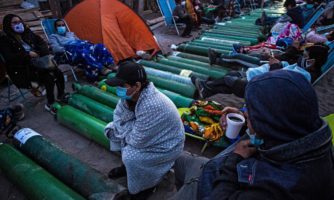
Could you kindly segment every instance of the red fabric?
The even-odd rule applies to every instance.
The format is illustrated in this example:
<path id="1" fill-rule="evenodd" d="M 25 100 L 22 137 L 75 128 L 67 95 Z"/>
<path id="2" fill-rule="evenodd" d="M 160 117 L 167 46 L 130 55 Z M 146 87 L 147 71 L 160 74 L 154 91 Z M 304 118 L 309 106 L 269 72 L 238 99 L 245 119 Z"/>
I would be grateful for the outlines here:
<path id="1" fill-rule="evenodd" d="M 159 48 L 154 36 L 145 23 L 134 11 L 119 1 L 115 0 L 85 0 L 76 6 L 66 15 L 65 19 L 69 26 L 71 31 L 73 31 L 79 38 L 90 41 L 94 43 L 103 43 L 108 49 L 111 52 L 116 63 L 122 60 L 136 56 L 136 51 L 140 50 L 157 52 Z"/>

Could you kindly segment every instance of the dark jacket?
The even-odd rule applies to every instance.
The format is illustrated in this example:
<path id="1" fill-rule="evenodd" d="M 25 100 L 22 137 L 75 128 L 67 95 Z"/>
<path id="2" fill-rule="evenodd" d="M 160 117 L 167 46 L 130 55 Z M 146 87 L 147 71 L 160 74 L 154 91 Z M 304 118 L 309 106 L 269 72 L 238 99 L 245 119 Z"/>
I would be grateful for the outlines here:
<path id="1" fill-rule="evenodd" d="M 299 26 L 298 27 L 302 28 L 304 25 L 304 20 L 303 11 L 301 7 L 297 6 L 293 8 L 288 10 L 287 13 L 288 16 L 291 17 L 292 21 L 290 22 Z"/>
<path id="2" fill-rule="evenodd" d="M 220 177 L 215 182 L 213 191 L 210 199 L 217 199 L 221 200 L 228 199 L 250 199 L 259 200 L 268 199 L 273 200 L 290 199 L 317 200 L 315 199 L 328 200 L 334 199 L 334 172 L 333 153 L 331 149 L 331 131 L 326 123 L 327 122 L 323 122 L 323 126 L 317 131 L 306 137 L 287 144 L 284 144 L 268 150 L 262 150 L 257 157 L 245 159 L 234 153 L 226 157 L 222 162 Z"/>
<path id="3" fill-rule="evenodd" d="M 317 199 L 327 200 L 334 199 L 334 169 L 331 131 L 326 123 L 319 117 L 317 96 L 311 84 L 301 74 L 287 70 L 276 70 L 255 77 L 249 82 L 246 89 L 245 98 L 249 121 L 258 136 L 265 141 L 258 149 L 258 155 L 245 159 L 234 153 L 219 159 L 219 177 L 214 183 L 211 199 Z M 205 189 L 209 190 L 210 186 L 205 185 Z M 203 174 L 208 177 L 204 170 Z"/>
<path id="4" fill-rule="evenodd" d="M 15 38 L 14 33 L 10 29 L 8 21 L 4 26 L 5 33 L 0 34 L 0 53 L 4 59 L 6 67 L 7 72 L 10 77 L 15 85 L 16 85 L 20 88 L 29 88 L 31 79 L 36 76 L 36 72 L 31 66 L 31 59 L 28 52 L 26 52 L 21 43 Z M 44 56 L 49 54 L 48 44 L 40 37 L 32 32 L 32 31 L 25 26 L 25 32 L 21 36 L 24 42 L 30 45 L 35 52 L 40 56 Z"/>

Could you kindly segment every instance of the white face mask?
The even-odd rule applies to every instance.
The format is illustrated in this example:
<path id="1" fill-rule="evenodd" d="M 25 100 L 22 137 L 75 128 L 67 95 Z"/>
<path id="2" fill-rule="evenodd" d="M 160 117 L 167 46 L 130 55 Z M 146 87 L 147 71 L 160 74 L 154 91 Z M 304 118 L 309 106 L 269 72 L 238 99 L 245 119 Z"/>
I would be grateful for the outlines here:
<path id="1" fill-rule="evenodd" d="M 314 59 L 306 59 L 303 57 L 302 57 L 300 65 L 302 66 L 299 66 L 305 69 L 306 69 L 312 66 L 313 64 Z"/>

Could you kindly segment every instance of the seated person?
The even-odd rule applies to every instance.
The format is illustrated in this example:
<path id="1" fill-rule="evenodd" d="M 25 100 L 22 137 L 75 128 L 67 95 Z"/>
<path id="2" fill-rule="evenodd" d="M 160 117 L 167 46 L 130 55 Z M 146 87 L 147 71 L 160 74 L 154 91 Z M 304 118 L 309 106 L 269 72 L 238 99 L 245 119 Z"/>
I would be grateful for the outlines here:
<path id="1" fill-rule="evenodd" d="M 54 91 L 54 87 L 56 84 L 58 91 L 57 96 L 59 100 L 63 99 L 65 95 L 64 74 L 56 67 L 53 69 L 47 69 L 37 65 L 40 59 L 50 54 L 47 43 L 42 38 L 35 34 L 27 27 L 19 16 L 11 14 L 7 14 L 3 20 L 3 28 L 5 35 L 0 38 L 0 52 L 4 58 L 6 65 L 8 74 L 15 85 L 20 88 L 32 88 L 32 82 L 37 82 L 45 86 L 47 99 L 47 103 L 44 105 L 46 110 L 50 111 L 51 104 L 55 103 Z"/>
<path id="2" fill-rule="evenodd" d="M 123 176 L 127 176 L 127 180 L 128 190 L 134 199 L 147 199 L 147 196 L 162 179 L 165 174 L 169 171 L 180 154 L 183 150 L 185 136 L 183 125 L 177 109 L 171 100 L 156 89 L 153 84 L 148 81 L 144 68 L 140 65 L 134 62 L 126 62 L 121 64 L 115 77 L 106 81 L 107 84 L 116 88 L 116 93 L 121 99 L 118 103 L 114 112 L 113 122 L 109 123 L 105 129 L 105 134 L 110 140 L 111 151 L 121 151 L 123 166 L 113 169 L 109 173 L 109 178 L 115 178 Z"/>
<path id="3" fill-rule="evenodd" d="M 187 26 L 186 27 L 181 35 L 182 37 L 186 37 L 188 38 L 192 36 L 190 33 L 191 33 L 193 23 L 191 18 L 187 13 L 186 11 L 181 4 L 182 0 L 176 0 L 176 6 L 173 12 L 173 16 L 177 24 L 178 23 L 183 23 Z"/>
<path id="4" fill-rule="evenodd" d="M 205 98 L 213 95 L 219 93 L 230 94 L 232 93 L 239 97 L 243 98 L 246 86 L 249 81 L 254 77 L 269 71 L 277 70 L 281 69 L 286 70 L 290 70 L 298 72 L 302 74 L 312 83 L 321 75 L 321 67 L 327 62 L 328 52 L 329 48 L 325 45 L 321 44 L 317 44 L 306 48 L 303 55 L 296 64 L 290 64 L 285 61 L 280 62 L 279 60 L 273 57 L 269 59 L 269 63 L 255 68 L 250 68 L 245 72 L 236 72 L 234 71 L 230 72 L 225 76 L 221 78 L 210 81 L 203 81 L 196 78 L 191 78 L 198 91 L 200 97 Z"/>
<path id="5" fill-rule="evenodd" d="M 196 14 L 194 5 L 192 0 L 185 0 L 185 8 L 188 15 L 190 16 L 194 26 L 197 28 L 200 28 L 200 23 L 199 23 L 197 14 Z"/>
<path id="6" fill-rule="evenodd" d="M 296 199 L 311 200 L 315 199 L 330 200 L 334 198 L 334 168 L 331 130 L 326 122 L 319 117 L 317 96 L 314 90 L 305 77 L 298 73 L 286 70 L 277 70 L 256 77 L 250 81 L 246 89 L 244 115 L 247 120 L 247 135 L 242 136 L 240 140 L 210 160 L 184 152 L 176 161 L 174 169 L 177 179 L 181 186 L 173 199 L 179 200 L 184 199 L 201 199 L 224 200 L 231 199 L 235 200 L 290 199 Z M 241 113 L 237 108 L 224 108 L 222 119 L 222 128 L 226 130 L 226 113 Z"/>
<path id="7" fill-rule="evenodd" d="M 308 22 L 311 17 L 315 11 L 316 9 L 315 4 L 314 6 L 314 1 L 312 0 L 306 0 L 304 5 L 301 6 L 303 15 L 303 18 L 304 22 Z"/>
<path id="8" fill-rule="evenodd" d="M 318 19 L 317 24 L 317 25 L 321 26 L 325 26 L 334 24 L 334 3 L 332 0 L 326 7 L 324 12 L 320 18 Z"/>
<path id="9" fill-rule="evenodd" d="M 304 25 L 304 19 L 303 12 L 301 7 L 296 5 L 296 1 L 294 0 L 285 0 L 284 5 L 284 6 L 287 10 L 287 12 L 286 14 L 292 19 L 291 23 L 295 24 L 300 28 L 302 28 Z"/>
<path id="10" fill-rule="evenodd" d="M 205 17 L 204 8 L 201 3 L 200 0 L 193 0 L 192 2 L 194 6 L 195 13 L 196 13 L 199 26 L 203 23 L 205 23 L 211 25 L 215 24 L 215 20 L 213 19 L 211 19 L 206 16 Z"/>
<path id="11" fill-rule="evenodd" d="M 114 66 L 114 62 L 112 56 L 108 50 L 106 49 L 104 45 L 100 44 L 95 45 L 86 41 L 83 41 L 76 37 L 74 33 L 68 31 L 65 22 L 61 19 L 57 19 L 54 24 L 56 33 L 50 35 L 49 40 L 50 45 L 53 51 L 56 55 L 57 60 L 62 63 L 61 59 L 65 54 L 63 53 L 67 52 L 67 57 L 70 57 L 71 62 L 80 64 L 84 66 L 85 72 L 88 79 L 93 81 L 96 80 L 99 74 L 105 75 L 111 72 L 111 70 Z M 66 58 L 62 61 L 66 63 Z"/>

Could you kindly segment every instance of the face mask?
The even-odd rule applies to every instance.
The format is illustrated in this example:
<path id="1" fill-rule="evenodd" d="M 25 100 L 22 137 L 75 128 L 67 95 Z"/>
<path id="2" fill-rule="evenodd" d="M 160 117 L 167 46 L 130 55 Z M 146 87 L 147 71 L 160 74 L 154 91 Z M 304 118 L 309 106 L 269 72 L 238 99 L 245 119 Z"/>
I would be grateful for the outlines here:
<path id="1" fill-rule="evenodd" d="M 116 95 L 122 99 L 125 100 L 130 100 L 132 97 L 132 95 L 130 96 L 127 95 L 127 88 L 123 87 L 116 87 Z"/>
<path id="2" fill-rule="evenodd" d="M 302 59 L 301 58 L 299 66 L 305 69 L 306 69 L 312 66 L 314 64 L 311 62 L 315 59 L 305 59 L 303 56 Z"/>
<path id="3" fill-rule="evenodd" d="M 14 27 L 14 31 L 17 33 L 23 33 L 25 29 L 24 28 L 24 27 L 23 23 L 18 23 L 20 24 L 16 24 Z"/>
<path id="4" fill-rule="evenodd" d="M 263 144 L 264 142 L 264 140 L 256 137 L 256 133 L 254 134 L 250 134 L 249 128 L 248 130 L 247 128 L 246 132 L 250 138 L 250 142 L 253 146 L 257 147 Z"/>
<path id="5" fill-rule="evenodd" d="M 313 8 L 313 4 L 306 4 L 306 8 L 309 9 Z"/>
<path id="6" fill-rule="evenodd" d="M 66 27 L 64 26 L 59 26 L 61 27 L 57 27 L 57 32 L 62 35 L 66 33 Z"/>

